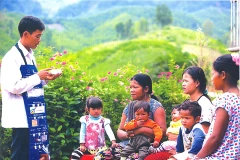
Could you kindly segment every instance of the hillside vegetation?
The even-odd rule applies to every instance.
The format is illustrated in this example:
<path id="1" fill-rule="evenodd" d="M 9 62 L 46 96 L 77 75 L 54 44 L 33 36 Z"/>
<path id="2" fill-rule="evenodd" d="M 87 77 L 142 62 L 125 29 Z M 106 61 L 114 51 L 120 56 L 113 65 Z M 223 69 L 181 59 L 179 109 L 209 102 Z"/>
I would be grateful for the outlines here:
<path id="1" fill-rule="evenodd" d="M 203 32 L 208 31 L 208 35 L 222 42 L 227 46 L 229 38 L 230 14 L 230 3 L 223 1 L 198 1 L 194 2 L 188 1 L 163 1 L 159 2 L 153 1 L 123 1 L 119 2 L 115 0 L 107 1 L 102 0 L 98 1 L 81 1 L 75 4 L 61 8 L 54 18 L 47 16 L 47 11 L 40 7 L 38 9 L 36 13 L 32 8 L 37 7 L 37 3 L 32 3 L 33 5 L 30 10 L 20 10 L 16 5 L 20 3 L 24 4 L 29 3 L 33 0 L 24 1 L 18 0 L 14 3 L 10 3 L 11 1 L 4 0 L 1 2 L 0 13 L 0 37 L 0 56 L 3 56 L 7 51 L 19 38 L 17 27 L 19 21 L 25 14 L 37 16 L 43 20 L 47 27 L 47 28 L 43 35 L 41 44 L 37 50 L 40 50 L 47 46 L 51 46 L 59 51 L 67 49 L 67 50 L 75 52 L 79 51 L 87 47 L 91 47 L 103 43 L 115 41 L 120 39 L 116 31 L 116 25 L 120 23 L 126 24 L 125 23 L 130 20 L 132 21 L 131 36 L 125 38 L 126 40 L 136 38 L 147 33 L 151 33 L 162 28 L 156 22 L 156 6 L 160 4 L 166 4 L 170 9 L 172 13 L 173 19 L 172 25 L 190 29 L 194 31 L 199 27 L 203 28 Z M 146 31 L 140 33 L 139 29 L 141 21 L 146 22 Z"/>

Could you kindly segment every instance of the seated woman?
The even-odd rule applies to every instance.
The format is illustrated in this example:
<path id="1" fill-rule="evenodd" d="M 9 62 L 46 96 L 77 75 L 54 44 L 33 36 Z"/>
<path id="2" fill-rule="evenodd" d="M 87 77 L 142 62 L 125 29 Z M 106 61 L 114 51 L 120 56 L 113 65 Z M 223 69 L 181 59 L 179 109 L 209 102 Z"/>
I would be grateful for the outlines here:
<path id="1" fill-rule="evenodd" d="M 166 133 L 166 116 L 165 111 L 162 105 L 158 100 L 157 97 L 152 94 L 152 81 L 151 79 L 148 75 L 140 73 L 135 75 L 130 79 L 130 93 L 132 97 L 133 101 L 128 104 L 123 111 L 119 128 L 118 127 L 117 134 L 118 138 L 121 140 L 120 145 L 123 149 L 126 146 L 129 140 L 129 137 L 140 134 L 143 134 L 149 137 L 151 137 L 152 141 L 154 136 L 152 129 L 145 127 L 138 128 L 132 131 L 125 132 L 124 128 L 124 124 L 134 119 L 134 111 L 133 107 L 136 102 L 135 100 L 141 100 L 146 101 L 150 103 L 150 119 L 154 120 L 161 128 L 163 133 Z M 136 158 L 133 154 L 127 159 L 134 159 Z"/>

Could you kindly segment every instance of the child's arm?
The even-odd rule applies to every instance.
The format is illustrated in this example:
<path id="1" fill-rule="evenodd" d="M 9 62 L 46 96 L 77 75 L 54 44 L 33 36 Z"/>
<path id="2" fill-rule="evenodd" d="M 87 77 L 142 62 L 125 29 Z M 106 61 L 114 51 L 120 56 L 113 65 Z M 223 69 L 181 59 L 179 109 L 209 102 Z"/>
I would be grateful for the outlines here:
<path id="1" fill-rule="evenodd" d="M 109 119 L 105 119 L 105 126 L 104 127 L 107 134 L 111 142 L 112 142 L 112 146 L 110 146 L 114 148 L 118 146 L 117 142 L 116 144 L 116 139 L 114 134 L 111 128 L 110 124 L 110 120 Z"/>
<path id="2" fill-rule="evenodd" d="M 182 134 L 182 130 L 180 127 L 178 136 L 177 140 L 176 151 L 178 153 L 180 153 L 184 152 L 184 147 Z"/>
<path id="3" fill-rule="evenodd" d="M 193 140 L 190 150 L 189 149 L 188 153 L 189 156 L 187 157 L 191 158 L 195 155 L 201 150 L 205 136 L 204 132 L 199 128 L 194 128 L 193 131 Z"/>
<path id="4" fill-rule="evenodd" d="M 155 137 L 154 138 L 153 148 L 154 146 L 155 148 L 159 146 L 159 142 L 161 141 L 162 137 L 163 134 L 161 129 L 158 125 L 158 124 L 153 121 L 152 122 L 152 127 L 154 134 Z"/>
<path id="5" fill-rule="evenodd" d="M 213 153 L 220 145 L 227 129 L 229 121 L 229 116 L 225 109 L 221 108 L 218 108 L 216 111 L 216 120 L 214 125 L 212 134 L 211 135 L 207 140 L 205 144 L 202 149 L 201 149 L 197 155 L 197 157 L 202 158 L 203 158 Z"/>
<path id="6" fill-rule="evenodd" d="M 86 131 L 86 127 L 85 116 L 84 116 L 80 118 L 81 125 L 80 132 L 80 137 L 79 138 L 80 142 L 80 146 L 78 147 L 80 147 L 80 151 L 85 152 L 86 151 L 85 142 Z"/>
<path id="7" fill-rule="evenodd" d="M 134 118 L 133 120 L 132 120 L 124 125 L 124 129 L 127 131 L 136 129 L 138 127 L 137 122 Z"/>

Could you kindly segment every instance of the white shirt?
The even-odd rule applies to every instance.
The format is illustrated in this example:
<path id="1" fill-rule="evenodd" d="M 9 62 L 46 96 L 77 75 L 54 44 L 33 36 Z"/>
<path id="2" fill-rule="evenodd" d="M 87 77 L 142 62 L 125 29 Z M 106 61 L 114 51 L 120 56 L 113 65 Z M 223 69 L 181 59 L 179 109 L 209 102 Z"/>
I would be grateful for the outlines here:
<path id="1" fill-rule="evenodd" d="M 214 107 L 210 100 L 206 97 L 205 96 L 201 96 L 201 97 L 198 101 L 199 105 L 200 105 L 202 110 L 201 114 L 200 123 L 207 122 L 211 123 L 214 115 L 213 109 L 214 111 Z"/>
<path id="2" fill-rule="evenodd" d="M 2 102 L 2 127 L 7 128 L 28 128 L 27 118 L 23 98 L 21 94 L 27 91 L 32 89 L 35 86 L 41 83 L 40 77 L 36 74 L 32 75 L 27 78 L 22 78 L 22 73 L 21 75 L 20 67 L 21 65 L 25 65 L 24 61 L 20 53 L 14 45 L 6 54 L 3 58 L 2 60 L 1 69 L 1 80 Z M 29 53 L 27 50 L 19 41 L 18 44 L 20 49 L 22 50 L 27 62 L 27 64 L 33 65 L 33 60 L 35 65 L 36 63 L 33 54 L 32 49 Z"/>

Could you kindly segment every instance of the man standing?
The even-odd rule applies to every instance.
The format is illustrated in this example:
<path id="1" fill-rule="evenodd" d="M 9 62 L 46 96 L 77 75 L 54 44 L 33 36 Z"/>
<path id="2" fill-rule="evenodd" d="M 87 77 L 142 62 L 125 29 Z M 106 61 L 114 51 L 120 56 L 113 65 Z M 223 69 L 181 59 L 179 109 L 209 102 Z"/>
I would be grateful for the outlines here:
<path id="1" fill-rule="evenodd" d="M 49 156 L 48 147 L 49 143 L 46 110 L 46 105 L 44 99 L 43 85 L 47 84 L 47 80 L 53 80 L 61 75 L 61 73 L 55 74 L 50 74 L 50 68 L 37 71 L 35 58 L 32 49 L 35 49 L 41 41 L 41 37 L 44 31 L 45 27 L 41 20 L 32 16 L 24 16 L 21 20 L 18 26 L 18 30 L 20 35 L 20 39 L 15 46 L 12 47 L 6 54 L 2 60 L 1 71 L 2 108 L 2 127 L 7 128 L 12 128 L 11 160 L 48 160 Z"/>

